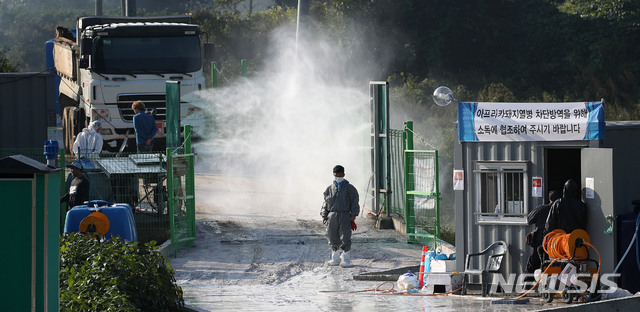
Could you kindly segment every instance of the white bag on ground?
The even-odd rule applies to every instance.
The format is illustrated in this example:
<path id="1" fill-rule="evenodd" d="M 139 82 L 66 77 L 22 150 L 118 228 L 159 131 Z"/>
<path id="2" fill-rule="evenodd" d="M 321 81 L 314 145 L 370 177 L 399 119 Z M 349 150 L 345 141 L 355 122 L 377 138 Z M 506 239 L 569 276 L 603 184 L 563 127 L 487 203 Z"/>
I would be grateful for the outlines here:
<path id="1" fill-rule="evenodd" d="M 408 272 L 400 276 L 397 282 L 397 284 L 400 290 L 404 290 L 413 289 L 419 288 L 419 281 L 417 276 L 415 275 L 410 271 L 408 271 Z"/>

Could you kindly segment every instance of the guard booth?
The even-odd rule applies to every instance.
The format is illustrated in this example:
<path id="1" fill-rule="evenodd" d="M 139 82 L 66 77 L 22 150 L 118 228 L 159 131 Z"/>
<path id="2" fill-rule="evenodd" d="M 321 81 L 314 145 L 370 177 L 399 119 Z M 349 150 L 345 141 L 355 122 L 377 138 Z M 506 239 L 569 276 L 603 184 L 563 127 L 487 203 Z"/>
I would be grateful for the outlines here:
<path id="1" fill-rule="evenodd" d="M 456 220 L 456 254 L 461 255 L 481 251 L 492 243 L 501 240 L 507 242 L 509 252 L 502 269 L 505 279 L 509 273 L 523 274 L 531 248 L 525 244 L 525 235 L 534 229 L 534 225 L 528 225 L 526 218 L 528 212 L 540 205 L 547 203 L 549 190 L 561 190 L 568 179 L 573 179 L 581 185 L 582 197 L 588 208 L 588 224 L 586 230 L 602 258 L 601 274 L 612 273 L 621 256 L 616 243 L 623 235 L 615 225 L 617 217 L 633 212 L 632 200 L 640 198 L 640 191 L 637 187 L 640 164 L 637 160 L 640 150 L 637 140 L 640 135 L 640 121 L 605 122 L 603 102 L 554 103 L 463 103 L 458 104 L 458 143 L 454 148 L 453 182 Z M 458 271 L 464 271 L 464 257 L 460 256 L 456 265 Z"/>
<path id="2" fill-rule="evenodd" d="M 58 311 L 59 307 L 59 219 L 60 169 L 52 168 L 23 155 L 15 155 L 0 159 L 0 189 L 3 195 L 3 216 L 0 220 L 0 242 L 4 251 L 0 261 L 0 266 L 3 270 L 3 281 L 0 285 L 0 292 L 4 309 L 11 311 Z"/>

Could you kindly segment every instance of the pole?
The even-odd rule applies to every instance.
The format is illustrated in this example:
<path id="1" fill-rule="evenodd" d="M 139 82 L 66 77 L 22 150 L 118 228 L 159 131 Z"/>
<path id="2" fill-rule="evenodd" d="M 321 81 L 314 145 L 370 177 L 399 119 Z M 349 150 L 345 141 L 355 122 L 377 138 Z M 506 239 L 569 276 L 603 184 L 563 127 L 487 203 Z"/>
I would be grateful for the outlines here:
<path id="1" fill-rule="evenodd" d="M 136 1 L 134 0 L 126 0 L 126 16 L 130 17 L 134 17 L 137 16 L 136 9 Z"/>
<path id="2" fill-rule="evenodd" d="M 218 75 L 217 66 L 217 62 L 213 61 L 211 63 L 211 77 L 212 87 L 214 88 L 218 86 Z"/>
<path id="3" fill-rule="evenodd" d="M 296 35 L 296 43 L 295 47 L 296 55 L 297 57 L 299 43 L 301 38 L 306 35 L 307 21 L 309 13 L 309 7 L 308 0 L 298 0 L 297 12 Z"/>
<path id="4" fill-rule="evenodd" d="M 102 0 L 95 0 L 95 15 L 98 16 L 102 16 L 103 12 L 103 5 Z"/>
<path id="5" fill-rule="evenodd" d="M 247 71 L 248 63 L 246 59 L 242 59 L 241 62 L 241 76 L 246 78 L 247 76 Z"/>

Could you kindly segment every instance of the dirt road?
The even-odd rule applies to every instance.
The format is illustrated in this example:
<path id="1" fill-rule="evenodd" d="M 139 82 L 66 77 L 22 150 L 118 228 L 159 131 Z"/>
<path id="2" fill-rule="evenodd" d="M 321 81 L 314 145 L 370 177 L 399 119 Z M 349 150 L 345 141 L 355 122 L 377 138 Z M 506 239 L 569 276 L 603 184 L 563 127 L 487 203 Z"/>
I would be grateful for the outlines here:
<path id="1" fill-rule="evenodd" d="M 456 296 L 418 297 L 390 295 L 377 295 L 356 292 L 378 287 L 382 283 L 377 281 L 357 281 L 352 278 L 356 275 L 418 265 L 421 257 L 421 246 L 406 243 L 406 237 L 393 230 L 380 230 L 375 228 L 373 218 L 357 217 L 358 230 L 353 234 L 352 268 L 329 267 L 324 264 L 330 254 L 319 213 L 320 190 L 313 205 L 313 194 L 288 194 L 285 188 L 274 187 L 275 181 L 254 178 L 199 175 L 196 182 L 197 212 L 197 238 L 194 247 L 179 251 L 177 258 L 170 258 L 179 285 L 183 288 L 186 302 L 190 307 L 204 311 L 235 310 L 254 311 L 384 311 L 403 309 L 474 311 L 480 308 L 492 310 L 491 302 Z M 388 288 L 393 285 L 387 284 L 381 288 Z"/>

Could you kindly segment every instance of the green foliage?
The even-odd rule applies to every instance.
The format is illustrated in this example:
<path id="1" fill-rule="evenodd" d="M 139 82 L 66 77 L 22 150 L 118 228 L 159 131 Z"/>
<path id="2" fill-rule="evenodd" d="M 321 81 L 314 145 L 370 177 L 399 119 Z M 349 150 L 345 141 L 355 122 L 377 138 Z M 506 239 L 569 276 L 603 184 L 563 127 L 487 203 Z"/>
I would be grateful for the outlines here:
<path id="1" fill-rule="evenodd" d="M 175 284 L 174 272 L 165 257 L 158 253 L 154 242 L 139 246 L 137 242 L 128 242 L 117 239 L 101 243 L 96 240 L 77 233 L 72 233 L 61 238 L 60 249 L 60 311 L 184 311 L 184 305 L 181 288 Z"/>
<path id="2" fill-rule="evenodd" d="M 487 102 L 515 102 L 516 98 L 513 93 L 504 84 L 500 83 L 491 83 L 484 88 L 478 95 L 478 101 Z"/>
<path id="3" fill-rule="evenodd" d="M 0 73 L 14 72 L 18 72 L 19 70 L 19 66 L 11 61 L 6 55 L 6 51 L 4 48 L 0 48 Z"/>
<path id="4" fill-rule="evenodd" d="M 466 86 L 470 97 L 457 96 L 460 100 L 475 101 L 490 95 L 496 99 L 495 86 L 500 84 L 510 93 L 507 97 L 519 102 L 540 101 L 575 101 L 604 99 L 615 112 L 607 113 L 607 118 L 622 119 L 635 118 L 635 108 L 640 102 L 640 30 L 640 0 L 521 0 L 471 1 L 461 5 L 456 0 L 380 0 L 330 0 L 310 2 L 310 37 L 330 39 L 341 54 L 352 58 L 354 66 L 365 68 L 369 80 L 415 76 L 414 81 L 438 81 L 443 84 Z M 249 60 L 249 73 L 259 71 L 270 59 L 265 53 L 274 42 L 269 40 L 276 29 L 295 30 L 296 1 L 276 1 L 280 5 L 260 12 L 248 12 L 246 5 L 236 0 L 197 1 L 137 0 L 138 15 L 168 15 L 192 12 L 194 22 L 200 24 L 216 47 L 218 67 L 229 81 L 239 75 L 240 58 Z M 72 28 L 77 17 L 94 13 L 94 1 L 76 0 L 6 0 L 0 3 L 0 41 L 12 48 L 6 56 L 28 71 L 44 70 L 43 43 L 54 36 L 56 24 Z M 104 1 L 104 15 L 121 15 L 120 1 Z M 416 105 L 431 105 L 428 99 L 429 92 L 416 93 Z M 209 76 L 210 70 L 207 63 L 204 72 Z"/>
<path id="5" fill-rule="evenodd" d="M 282 26 L 295 27 L 296 12 L 294 8 L 277 6 L 267 10 L 246 15 L 237 10 L 225 11 L 201 10 L 193 12 L 193 22 L 201 26 L 202 30 L 208 34 L 208 39 L 215 44 L 215 59 L 225 78 L 232 80 L 240 74 L 240 59 L 246 59 L 250 62 L 249 72 L 255 71 L 262 67 L 266 61 L 264 53 L 269 45 L 271 34 L 274 30 Z M 205 66 L 205 75 L 210 75 L 210 68 Z M 225 83 L 223 79 L 219 83 Z"/>
<path id="6" fill-rule="evenodd" d="M 581 16 L 587 18 L 603 18 L 621 21 L 622 20 L 634 20 L 637 22 L 640 17 L 638 13 L 640 13 L 640 4 L 635 0 L 566 0 L 562 1 L 558 1 L 558 7 L 561 11 Z"/>

